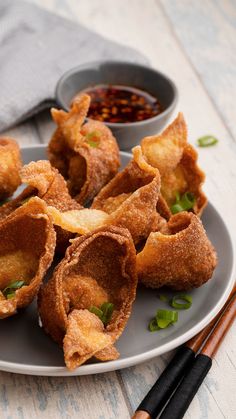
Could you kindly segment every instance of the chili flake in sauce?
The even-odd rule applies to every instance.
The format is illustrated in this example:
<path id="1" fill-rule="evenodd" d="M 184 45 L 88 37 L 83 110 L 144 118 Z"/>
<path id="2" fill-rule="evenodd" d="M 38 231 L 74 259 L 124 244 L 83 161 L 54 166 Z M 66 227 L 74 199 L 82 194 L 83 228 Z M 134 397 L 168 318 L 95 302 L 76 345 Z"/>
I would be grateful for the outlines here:
<path id="1" fill-rule="evenodd" d="M 98 120 L 103 122 L 118 123 L 127 123 L 141 121 L 151 118 L 161 113 L 163 110 L 162 106 L 157 98 L 142 90 L 128 86 L 118 85 L 97 85 L 82 91 L 91 97 L 91 102 L 88 114 L 88 118 Z"/>

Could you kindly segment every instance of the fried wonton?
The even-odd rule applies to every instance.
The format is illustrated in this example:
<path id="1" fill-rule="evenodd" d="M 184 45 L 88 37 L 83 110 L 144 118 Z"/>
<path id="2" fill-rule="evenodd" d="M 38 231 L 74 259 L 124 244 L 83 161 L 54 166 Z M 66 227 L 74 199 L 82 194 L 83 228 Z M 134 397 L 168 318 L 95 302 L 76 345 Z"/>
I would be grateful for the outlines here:
<path id="1" fill-rule="evenodd" d="M 57 169 L 53 168 L 49 162 L 45 160 L 41 160 L 29 163 L 22 168 L 20 172 L 22 183 L 29 184 L 18 197 L 13 200 L 8 202 L 0 208 L 0 219 L 3 219 L 21 205 L 32 196 L 37 196 L 45 201 L 46 204 L 54 207 L 62 212 L 69 210 L 78 210 L 82 208 L 70 195 L 65 181 L 62 175 L 60 175 Z M 73 235 L 67 231 L 57 228 L 57 251 L 63 253 Z"/>
<path id="2" fill-rule="evenodd" d="M 19 146 L 15 140 L 11 138 L 7 137 L 0 137 L 0 201 L 4 200 L 12 195 L 17 188 L 21 184 L 19 171 L 22 165 Z"/>
<path id="3" fill-rule="evenodd" d="M 40 317 L 45 331 L 57 342 L 63 346 L 65 362 L 69 369 L 74 369 L 93 356 L 103 361 L 117 358 L 119 354 L 113 345 L 123 331 L 131 312 L 132 304 L 135 298 L 137 282 L 136 267 L 136 257 L 134 245 L 128 230 L 116 227 L 107 227 L 74 239 L 71 246 L 67 249 L 65 257 L 57 267 L 52 277 L 47 284 L 42 287 L 39 294 L 38 304 Z M 114 305 L 114 309 L 107 323 L 92 312 L 91 306 L 98 310 L 105 303 L 110 303 Z"/>
<path id="4" fill-rule="evenodd" d="M 48 153 L 49 159 L 52 165 L 57 168 L 67 181 L 70 194 L 80 203 L 84 205 L 93 199 L 103 186 L 109 182 L 117 172 L 120 164 L 119 155 L 119 150 L 115 139 L 110 130 L 101 122 L 91 120 L 83 125 L 90 103 L 90 97 L 85 94 L 75 99 L 68 113 L 62 110 L 52 109 L 51 112 L 54 120 L 58 127 L 53 135 L 48 147 Z"/>
<path id="5" fill-rule="evenodd" d="M 16 313 L 17 309 L 29 305 L 37 293 L 44 276 L 53 259 L 54 253 L 56 236 L 51 219 L 47 214 L 47 208 L 45 203 L 40 199 L 36 197 L 29 200 L 29 201 L 16 210 L 6 218 L 0 222 L 0 319 L 8 317 Z"/>
<path id="6" fill-rule="evenodd" d="M 128 228 L 132 236 L 135 244 L 147 237 L 152 230 L 158 216 L 156 209 L 160 190 L 160 178 L 159 171 L 155 168 L 148 164 L 142 154 L 140 146 L 133 148 L 133 158 L 129 163 L 124 170 L 117 174 L 101 191 L 93 201 L 92 208 L 98 209 L 104 211 L 109 214 L 109 218 L 106 223 Z"/>
<path id="7" fill-rule="evenodd" d="M 200 215 L 207 203 L 206 197 L 202 190 L 202 185 L 205 179 L 204 173 L 197 165 L 198 154 L 191 145 L 187 143 L 187 127 L 183 116 L 180 112 L 174 121 L 161 135 L 155 136 L 151 136 L 144 138 L 141 142 L 142 151 L 149 164 L 159 169 L 161 177 L 161 193 L 170 208 L 176 201 L 176 195 L 182 195 L 186 192 L 190 192 L 195 197 L 195 203 L 192 210 L 196 214 Z"/>
<path id="8" fill-rule="evenodd" d="M 167 224 L 167 228 L 164 234 L 160 232 L 155 232 L 150 234 L 142 251 L 137 254 L 137 268 L 139 281 L 148 287 L 156 288 L 167 286 L 175 290 L 187 290 L 195 287 L 199 287 L 211 278 L 217 263 L 217 256 L 214 248 L 207 236 L 201 221 L 198 216 L 190 212 L 182 212 L 171 217 Z"/>
<path id="9" fill-rule="evenodd" d="M 13 200 L 8 202 L 0 208 L 0 219 L 4 218 L 17 208 L 29 198 L 35 196 L 37 196 L 45 201 L 47 204 L 52 206 L 63 212 L 63 211 L 84 208 L 71 198 L 64 178 L 60 174 L 57 169 L 53 168 L 49 162 L 45 160 L 40 160 L 35 162 L 33 161 L 23 167 L 20 172 L 21 182 L 28 185 L 18 197 Z"/>

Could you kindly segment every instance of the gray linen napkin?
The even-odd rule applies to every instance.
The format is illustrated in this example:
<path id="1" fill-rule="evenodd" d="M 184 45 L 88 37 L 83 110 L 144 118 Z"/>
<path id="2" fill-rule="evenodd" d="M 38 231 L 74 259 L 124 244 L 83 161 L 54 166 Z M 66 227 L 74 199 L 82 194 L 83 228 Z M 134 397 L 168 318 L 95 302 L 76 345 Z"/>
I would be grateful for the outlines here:
<path id="1" fill-rule="evenodd" d="M 128 60 L 134 62 L 147 62 L 144 56 L 132 49 L 110 41 L 78 24 L 60 17 L 27 2 L 16 0 L 5 0 L 0 2 L 0 132 L 22 121 L 43 109 L 53 104 L 56 84 L 60 76 L 67 70 L 79 64 L 99 59 L 107 59 Z"/>

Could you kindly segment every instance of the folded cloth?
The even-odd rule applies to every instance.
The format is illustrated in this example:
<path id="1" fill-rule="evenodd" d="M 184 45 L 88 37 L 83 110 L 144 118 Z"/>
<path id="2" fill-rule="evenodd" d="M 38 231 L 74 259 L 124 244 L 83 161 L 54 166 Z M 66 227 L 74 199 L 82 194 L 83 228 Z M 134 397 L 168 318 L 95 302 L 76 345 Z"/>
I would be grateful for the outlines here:
<path id="1" fill-rule="evenodd" d="M 43 109 L 52 105 L 55 101 L 55 87 L 59 78 L 66 70 L 83 63 L 99 59 L 105 59 L 128 60 L 132 62 L 147 62 L 146 57 L 134 50 L 105 39 L 101 36 L 87 29 L 80 24 L 67 20 L 27 2 L 18 0 L 5 0 L 0 3 L 0 113 L 0 132 L 22 121 Z"/>

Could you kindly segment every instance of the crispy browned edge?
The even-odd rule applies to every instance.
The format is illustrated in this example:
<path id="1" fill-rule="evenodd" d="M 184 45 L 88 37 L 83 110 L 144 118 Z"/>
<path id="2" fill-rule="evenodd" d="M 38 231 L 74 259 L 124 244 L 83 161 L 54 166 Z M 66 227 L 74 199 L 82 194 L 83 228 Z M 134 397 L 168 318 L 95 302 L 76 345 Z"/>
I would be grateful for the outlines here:
<path id="1" fill-rule="evenodd" d="M 15 313 L 17 309 L 29 305 L 37 293 L 44 276 L 47 270 L 50 266 L 52 262 L 54 254 L 56 240 L 56 236 L 51 219 L 47 214 L 45 203 L 37 197 L 31 199 L 28 203 L 17 209 L 4 220 L 0 222 L 0 230 L 4 230 L 4 242 L 1 244 L 7 247 L 9 242 L 10 249 L 12 246 L 12 239 L 11 226 L 14 224 L 19 224 L 18 232 L 24 239 L 29 241 L 29 245 L 33 252 L 37 250 L 38 237 L 34 236 L 34 232 L 32 230 L 29 237 L 26 235 L 24 230 L 27 224 L 27 220 L 31 220 L 34 219 L 34 223 L 32 223 L 32 227 L 39 220 L 44 222 L 44 229 L 41 234 L 41 239 L 43 234 L 45 235 L 45 250 L 39 259 L 39 263 L 37 271 L 35 275 L 28 286 L 25 286 L 18 290 L 14 298 L 10 300 L 0 301 L 0 317 L 7 317 Z M 13 239 L 16 241 L 18 236 Z M 18 246 L 16 242 L 14 246 Z"/>
<path id="2" fill-rule="evenodd" d="M 169 234 L 151 233 L 142 251 L 137 254 L 137 266 L 139 281 L 148 287 L 154 288 L 158 288 L 164 285 L 176 290 L 186 290 L 200 286 L 209 280 L 212 276 L 215 267 L 217 263 L 217 256 L 214 248 L 207 236 L 201 221 L 196 215 L 192 213 L 182 212 L 171 217 L 170 221 L 168 222 Z"/>
<path id="3" fill-rule="evenodd" d="M 142 154 L 140 146 L 136 146 L 133 150 L 134 157 L 123 170 L 119 173 L 104 187 L 93 201 L 92 208 L 104 210 L 103 209 L 107 199 L 117 196 L 122 193 L 132 193 L 116 210 L 109 215 L 109 223 L 122 227 L 127 228 L 130 232 L 135 243 L 147 238 L 152 229 L 152 227 L 156 220 L 157 214 L 156 208 L 160 190 L 160 177 L 158 169 L 154 168 L 147 163 Z"/>
<path id="4" fill-rule="evenodd" d="M 0 201 L 5 199 L 11 196 L 20 184 L 21 183 L 19 171 L 22 166 L 22 162 L 21 157 L 19 146 L 18 144 L 13 138 L 4 136 L 5 137 L 0 137 L 0 162 L 5 164 L 0 164 Z"/>
<path id="5" fill-rule="evenodd" d="M 68 186 L 71 194 L 79 203 L 84 204 L 92 200 L 101 189 L 117 172 L 120 165 L 119 150 L 116 140 L 110 129 L 101 122 L 91 120 L 82 126 L 88 110 L 90 99 L 88 95 L 81 95 L 78 99 L 74 101 L 69 112 L 67 113 L 61 110 L 52 109 L 52 117 L 58 126 L 51 139 L 48 146 L 48 156 L 52 165 L 58 169 L 68 182 Z M 76 191 L 76 186 L 72 177 L 70 177 L 69 169 L 70 163 L 76 156 L 81 156 L 77 162 L 78 166 L 78 171 L 84 179 L 80 192 Z M 86 139 L 86 135 L 95 131 L 99 132 L 98 147 L 92 147 Z"/>
<path id="6" fill-rule="evenodd" d="M 46 202 L 46 204 L 54 207 L 63 212 L 69 210 L 79 209 L 83 208 L 80 204 L 75 201 L 70 195 L 65 181 L 62 175 L 61 176 L 57 169 L 53 168 L 49 162 L 45 160 L 38 160 L 40 161 L 30 163 L 24 166 L 23 167 L 20 172 L 22 184 L 23 183 L 29 184 L 16 198 L 0 207 L 0 220 L 2 220 L 18 208 L 24 200 L 32 196 L 37 196 Z M 71 233 L 64 230 L 59 227 L 55 227 L 57 235 L 57 244 L 56 253 L 64 254 L 66 248 L 69 244 L 69 240 L 75 236 Z"/>
<path id="7" fill-rule="evenodd" d="M 132 304 L 136 295 L 137 278 L 136 265 L 136 253 L 131 236 L 127 229 L 112 226 L 101 228 L 89 234 L 74 239 L 72 245 L 67 249 L 65 257 L 56 268 L 52 277 L 47 284 L 42 287 L 39 293 L 38 300 L 38 306 L 39 314 L 46 332 L 56 341 L 61 345 L 67 328 L 67 315 L 65 308 L 62 289 L 63 273 L 66 266 L 73 258 L 79 259 L 80 255 L 89 243 L 97 237 L 104 235 L 110 237 L 114 237 L 114 239 L 119 241 L 119 236 L 122 243 L 124 239 L 126 244 L 127 260 L 125 264 L 126 274 L 133 280 L 130 289 L 129 297 L 123 307 L 115 321 L 107 326 L 106 331 L 112 337 L 113 342 L 118 339 L 124 328 L 130 315 Z M 99 356 L 102 361 L 103 354 L 100 350 Z M 109 254 L 108 259 L 109 262 Z"/>

